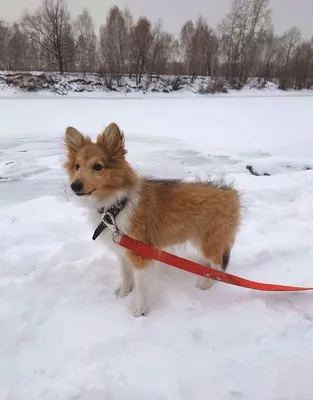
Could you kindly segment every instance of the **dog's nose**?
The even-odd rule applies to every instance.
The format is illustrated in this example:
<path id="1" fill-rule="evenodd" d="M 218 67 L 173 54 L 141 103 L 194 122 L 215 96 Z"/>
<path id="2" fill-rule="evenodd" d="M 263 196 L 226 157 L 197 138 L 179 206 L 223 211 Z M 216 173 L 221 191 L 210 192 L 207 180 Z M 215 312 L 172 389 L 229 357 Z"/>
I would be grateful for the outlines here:
<path id="1" fill-rule="evenodd" d="M 77 192 L 81 192 L 83 188 L 83 183 L 79 180 L 75 180 L 71 185 L 72 190 L 77 193 Z"/>

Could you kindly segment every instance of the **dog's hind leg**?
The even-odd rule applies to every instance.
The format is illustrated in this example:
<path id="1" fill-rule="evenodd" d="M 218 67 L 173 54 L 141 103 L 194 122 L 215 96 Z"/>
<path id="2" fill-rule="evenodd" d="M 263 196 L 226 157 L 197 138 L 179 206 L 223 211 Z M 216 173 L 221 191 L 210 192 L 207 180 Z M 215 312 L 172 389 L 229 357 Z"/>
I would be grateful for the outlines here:
<path id="1" fill-rule="evenodd" d="M 212 268 L 221 271 L 225 271 L 228 265 L 230 257 L 230 251 L 229 246 L 222 242 L 217 241 L 216 238 L 210 238 L 206 237 L 204 241 L 201 244 L 201 252 L 206 264 Z M 197 282 L 197 287 L 202 290 L 206 290 L 212 287 L 214 283 L 214 280 L 204 277 L 198 277 Z"/>
<path id="2" fill-rule="evenodd" d="M 201 290 L 206 290 L 210 288 L 214 285 L 214 280 L 211 279 L 206 277 L 199 276 L 197 279 L 197 281 L 196 286 Z M 221 268 L 220 266 L 209 261 L 206 265 L 209 267 L 210 267 L 217 270 L 221 270 Z"/>

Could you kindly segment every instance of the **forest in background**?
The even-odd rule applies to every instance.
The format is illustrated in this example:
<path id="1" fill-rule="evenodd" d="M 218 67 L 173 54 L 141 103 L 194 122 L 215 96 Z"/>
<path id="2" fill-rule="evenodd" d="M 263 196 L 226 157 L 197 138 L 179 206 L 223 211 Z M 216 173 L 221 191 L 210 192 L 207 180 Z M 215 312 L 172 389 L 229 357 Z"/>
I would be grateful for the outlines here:
<path id="1" fill-rule="evenodd" d="M 225 80 L 231 87 L 240 89 L 251 77 L 258 78 L 259 82 L 264 84 L 275 79 L 280 89 L 310 89 L 313 85 L 313 39 L 304 39 L 298 27 L 292 27 L 281 35 L 276 34 L 272 20 L 269 0 L 233 0 L 231 8 L 216 27 L 209 27 L 204 16 L 199 16 L 196 21 L 188 20 L 182 27 L 177 37 L 164 29 L 161 18 L 154 25 L 144 15 L 135 21 L 130 10 L 112 7 L 104 18 L 104 22 L 97 33 L 92 17 L 86 7 L 74 20 L 71 16 L 66 0 L 43 0 L 41 6 L 32 12 L 28 11 L 23 14 L 20 20 L 12 23 L 0 20 L 0 70 L 9 71 L 18 71 L 71 72 L 96 73 L 116 79 L 122 76 L 134 77 L 137 85 L 141 85 L 142 77 L 151 78 L 162 75 L 187 76 L 208 76 L 214 79 L 215 85 L 223 87 Z"/>

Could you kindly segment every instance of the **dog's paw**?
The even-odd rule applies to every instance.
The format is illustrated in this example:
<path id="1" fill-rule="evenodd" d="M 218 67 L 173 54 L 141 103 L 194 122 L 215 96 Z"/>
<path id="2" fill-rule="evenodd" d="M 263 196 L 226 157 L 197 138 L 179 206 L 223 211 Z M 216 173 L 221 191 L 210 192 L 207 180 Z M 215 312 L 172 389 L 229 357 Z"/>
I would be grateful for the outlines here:
<path id="1" fill-rule="evenodd" d="M 136 318 L 146 316 L 148 313 L 148 311 L 146 307 L 138 307 L 134 306 L 133 310 L 133 314 Z"/>
<path id="2" fill-rule="evenodd" d="M 196 286 L 201 290 L 207 290 L 211 288 L 214 284 L 214 280 L 207 278 L 202 277 L 198 279 L 197 282 Z"/>
<path id="3" fill-rule="evenodd" d="M 142 300 L 144 299 L 140 299 L 136 298 L 134 300 L 133 311 L 133 315 L 136 317 L 146 316 L 148 313 L 148 309 L 147 304 L 143 301 Z"/>
<path id="4" fill-rule="evenodd" d="M 124 298 L 128 296 L 132 291 L 133 290 L 133 286 L 132 284 L 128 284 L 120 283 L 119 287 L 115 290 L 115 295 L 119 298 Z"/>

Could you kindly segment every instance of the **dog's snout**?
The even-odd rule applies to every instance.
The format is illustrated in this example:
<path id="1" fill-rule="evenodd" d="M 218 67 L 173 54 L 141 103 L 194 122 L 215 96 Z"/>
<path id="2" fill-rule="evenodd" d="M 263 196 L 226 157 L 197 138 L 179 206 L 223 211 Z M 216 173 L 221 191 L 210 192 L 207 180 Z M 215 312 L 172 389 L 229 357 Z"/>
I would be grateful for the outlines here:
<path id="1" fill-rule="evenodd" d="M 71 185 L 72 190 L 76 193 L 79 192 L 81 192 L 83 188 L 83 184 L 82 181 L 78 180 L 75 180 Z"/>

